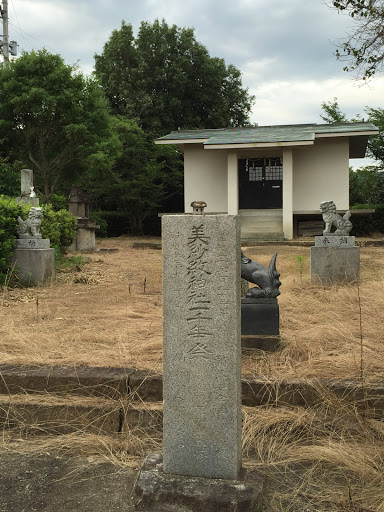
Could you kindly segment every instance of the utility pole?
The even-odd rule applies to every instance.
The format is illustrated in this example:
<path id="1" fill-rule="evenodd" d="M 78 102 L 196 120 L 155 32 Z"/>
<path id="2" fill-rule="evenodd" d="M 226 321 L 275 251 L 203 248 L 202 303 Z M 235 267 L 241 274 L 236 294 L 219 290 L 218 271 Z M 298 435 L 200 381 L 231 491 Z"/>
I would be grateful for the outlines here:
<path id="1" fill-rule="evenodd" d="M 8 0 L 3 0 L 1 12 L 1 14 L 3 21 L 3 37 L 2 46 L 4 62 L 4 66 L 7 66 L 9 62 L 9 47 L 8 24 Z"/>
<path id="2" fill-rule="evenodd" d="M 9 55 L 17 56 L 17 41 L 9 41 L 8 28 L 8 0 L 2 0 L 2 5 L 0 9 L 0 15 L 3 21 L 3 33 L 2 40 L 0 40 L 0 45 L 2 49 L 3 57 L 4 61 L 2 65 L 7 66 L 9 62 Z"/>

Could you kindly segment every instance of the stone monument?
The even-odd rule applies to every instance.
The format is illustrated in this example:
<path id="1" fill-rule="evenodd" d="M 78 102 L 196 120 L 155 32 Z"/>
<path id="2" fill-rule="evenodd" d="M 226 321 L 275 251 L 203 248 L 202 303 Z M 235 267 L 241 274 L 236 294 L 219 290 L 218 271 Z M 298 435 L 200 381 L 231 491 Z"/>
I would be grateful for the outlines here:
<path id="1" fill-rule="evenodd" d="M 136 510 L 173 510 L 175 505 L 186 506 L 181 510 L 231 511 L 240 510 L 237 505 L 246 495 L 250 505 L 242 510 L 255 510 L 260 489 L 256 491 L 235 481 L 240 477 L 241 461 L 241 357 L 240 334 L 240 234 L 238 217 L 224 214 L 204 214 L 205 202 L 193 202 L 194 214 L 162 215 L 163 256 L 163 302 L 164 328 L 163 381 L 164 411 L 163 456 L 150 456 L 144 465 L 136 487 Z"/>
<path id="2" fill-rule="evenodd" d="M 236 479 L 239 473 L 241 462 L 240 368 L 240 296 L 239 225 L 237 217 L 225 215 L 171 215 L 162 217 L 163 242 L 164 328 L 164 471 L 168 473 L 215 478 Z"/>
<path id="3" fill-rule="evenodd" d="M 50 239 L 43 239 L 40 232 L 41 220 L 43 216 L 42 209 L 38 207 L 31 207 L 27 220 L 24 221 L 21 217 L 18 217 L 19 228 L 18 229 L 18 238 L 13 241 L 14 250 L 12 256 L 12 263 L 18 273 L 20 281 L 24 284 L 29 285 L 34 285 L 44 282 L 54 274 L 54 249 L 50 248 Z"/>
<path id="4" fill-rule="evenodd" d="M 349 219 L 351 215 L 348 210 L 343 217 L 336 212 L 336 204 L 332 201 L 324 201 L 320 204 L 320 208 L 325 224 L 325 228 L 323 231 L 323 236 L 315 236 L 315 246 L 311 248 L 311 260 L 310 265 L 312 282 L 323 284 L 333 284 L 339 282 L 352 282 L 358 280 L 360 275 L 360 248 L 355 245 L 355 237 L 349 235 L 353 225 Z"/>
<path id="5" fill-rule="evenodd" d="M 258 286 L 246 290 L 245 296 L 241 300 L 241 323 L 242 349 L 256 349 L 268 351 L 275 351 L 278 347 L 280 342 L 279 329 L 279 306 L 277 301 L 277 297 L 280 293 L 279 289 L 281 285 L 279 278 L 280 276 L 276 269 L 276 263 L 277 253 L 273 254 L 268 268 L 253 260 L 247 257 L 241 252 L 241 278 Z"/>
<path id="6" fill-rule="evenodd" d="M 39 207 L 39 200 L 34 190 L 33 179 L 33 171 L 30 169 L 21 169 L 21 195 L 14 200 L 18 203 L 31 204 L 32 206 Z"/>
<path id="7" fill-rule="evenodd" d="M 75 240 L 68 250 L 72 251 L 87 252 L 94 250 L 96 245 L 95 232 L 99 227 L 94 221 L 89 218 L 89 205 L 91 201 L 91 196 L 85 193 L 82 188 L 72 185 L 72 187 L 68 197 L 69 208 L 69 212 L 73 214 L 77 219 L 77 232 Z"/>

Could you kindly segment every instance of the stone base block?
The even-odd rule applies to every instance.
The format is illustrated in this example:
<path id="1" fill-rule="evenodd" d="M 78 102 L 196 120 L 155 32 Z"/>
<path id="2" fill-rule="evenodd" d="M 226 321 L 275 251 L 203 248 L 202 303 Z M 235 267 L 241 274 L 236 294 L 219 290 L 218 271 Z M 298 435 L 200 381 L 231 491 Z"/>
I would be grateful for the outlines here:
<path id="1" fill-rule="evenodd" d="M 15 198 L 16 203 L 22 203 L 26 205 L 30 204 L 31 205 L 34 207 L 39 207 L 39 198 L 35 196 L 36 197 L 31 197 L 28 195 L 24 196 L 20 196 Z"/>
<path id="2" fill-rule="evenodd" d="M 247 472 L 243 470 L 240 479 L 235 481 L 227 480 L 180 476 L 163 473 L 162 457 L 159 453 L 148 456 L 144 462 L 134 492 L 134 505 L 136 511 L 145 512 L 251 512 L 262 510 L 264 479 L 262 472 Z"/>
<path id="3" fill-rule="evenodd" d="M 77 217 L 77 235 L 75 240 L 71 246 L 70 246 L 69 250 L 73 252 L 77 251 L 82 252 L 90 252 L 95 250 L 96 243 L 95 234 L 96 229 L 99 229 L 99 226 L 92 220 L 87 218 L 83 218 Z"/>
<path id="4" fill-rule="evenodd" d="M 19 277 L 21 283 L 27 285 L 34 285 L 45 282 L 48 279 L 54 274 L 54 249 L 14 249 L 12 257 L 12 265 L 15 265 L 15 269 L 18 273 Z"/>
<path id="5" fill-rule="evenodd" d="M 327 236 L 315 236 L 315 246 L 320 247 L 355 247 L 355 236 L 341 236 L 335 235 L 331 233 Z"/>
<path id="6" fill-rule="evenodd" d="M 254 335 L 242 335 L 241 338 L 242 353 L 250 353 L 254 350 L 260 350 L 268 352 L 275 352 L 280 349 L 280 343 L 281 341 L 280 336 Z"/>
<path id="7" fill-rule="evenodd" d="M 50 240 L 48 239 L 36 238 L 20 238 L 18 239 L 14 239 L 13 242 L 13 247 L 16 249 L 50 249 Z"/>
<path id="8" fill-rule="evenodd" d="M 360 278 L 360 247 L 316 247 L 311 247 L 311 257 L 310 261 L 311 277 L 312 282 L 327 285 L 344 282 L 353 282 Z"/>
<path id="9" fill-rule="evenodd" d="M 276 299 L 263 299 L 241 298 L 241 335 L 261 335 L 274 336 L 279 335 L 279 306 Z"/>

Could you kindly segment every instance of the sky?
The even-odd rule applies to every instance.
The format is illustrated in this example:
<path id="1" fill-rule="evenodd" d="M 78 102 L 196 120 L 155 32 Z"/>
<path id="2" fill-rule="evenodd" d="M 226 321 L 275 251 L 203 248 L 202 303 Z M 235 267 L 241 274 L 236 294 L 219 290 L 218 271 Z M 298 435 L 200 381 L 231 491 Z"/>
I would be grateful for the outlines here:
<path id="1" fill-rule="evenodd" d="M 327 0 L 111 0 L 8 0 L 10 40 L 17 40 L 19 52 L 42 49 L 61 54 L 68 64 L 78 63 L 84 73 L 92 73 L 95 53 L 100 54 L 112 31 L 121 27 L 121 20 L 131 23 L 136 34 L 142 21 L 154 21 L 157 17 L 177 26 L 194 28 L 196 39 L 206 46 L 211 56 L 223 58 L 227 64 L 234 64 L 242 73 L 243 84 L 256 99 L 251 115 L 251 122 L 265 125 L 307 123 L 321 123 L 321 103 L 337 97 L 341 110 L 349 117 L 364 113 L 365 107 L 384 108 L 384 77 L 375 78 L 365 85 L 356 82 L 351 74 L 343 71 L 344 64 L 335 58 L 336 45 L 352 30 L 353 20 L 329 8 Z"/>

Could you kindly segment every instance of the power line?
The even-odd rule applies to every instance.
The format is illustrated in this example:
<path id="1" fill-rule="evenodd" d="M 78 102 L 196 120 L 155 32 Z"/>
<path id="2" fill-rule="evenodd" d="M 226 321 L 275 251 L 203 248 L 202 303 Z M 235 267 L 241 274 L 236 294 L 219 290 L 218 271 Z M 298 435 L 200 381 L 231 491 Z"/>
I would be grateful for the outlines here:
<path id="1" fill-rule="evenodd" d="M 8 23 L 15 29 L 21 33 L 23 33 L 20 35 L 25 35 L 38 42 L 43 48 L 47 48 L 49 50 L 53 52 L 61 55 L 61 53 L 56 49 L 47 45 L 43 42 L 34 36 L 25 31 L 19 27 L 10 22 Z M 72 66 L 74 66 L 75 65 L 85 73 L 86 73 L 86 71 L 83 67 L 79 65 L 77 61 L 76 62 L 72 62 Z M 70 62 L 72 60 L 68 59 L 69 63 Z"/>
<path id="2" fill-rule="evenodd" d="M 15 17 L 19 27 L 20 31 L 21 31 L 20 23 L 18 18 L 15 6 L 13 0 L 11 0 L 12 7 L 14 12 Z M 23 38 L 23 34 L 21 34 Z"/>

